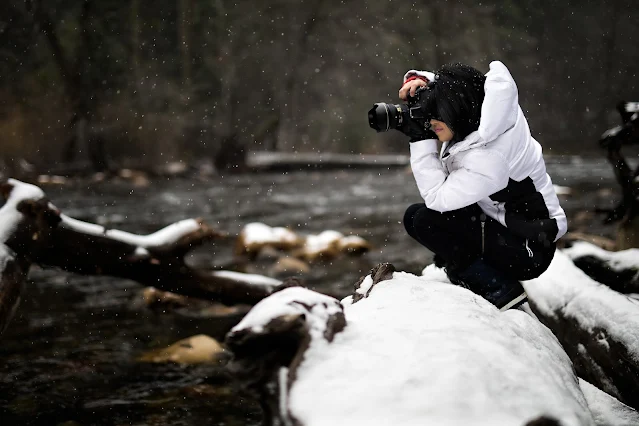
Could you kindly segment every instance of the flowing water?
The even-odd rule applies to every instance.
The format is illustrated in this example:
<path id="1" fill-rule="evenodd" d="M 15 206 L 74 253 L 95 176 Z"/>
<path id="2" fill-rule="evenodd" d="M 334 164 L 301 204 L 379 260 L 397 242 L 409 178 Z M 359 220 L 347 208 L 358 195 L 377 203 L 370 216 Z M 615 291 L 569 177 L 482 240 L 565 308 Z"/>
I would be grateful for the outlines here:
<path id="1" fill-rule="evenodd" d="M 232 387 L 221 365 L 182 366 L 171 364 L 148 364 L 135 361 L 145 350 L 166 346 L 180 339 L 202 332 L 220 340 L 239 319 L 238 315 L 219 318 L 196 318 L 173 313 L 157 315 L 140 303 L 140 286 L 133 282 L 107 277 L 83 277 L 58 271 L 33 268 L 18 314 L 0 340 L 0 425 L 256 425 L 262 417 L 256 402 L 244 397 Z M 69 216 L 137 233 L 148 233 L 183 218 L 200 217 L 220 229 L 236 235 L 246 223 L 257 221 L 273 226 L 285 226 L 303 234 L 314 234 L 328 229 L 361 236 L 374 245 L 372 252 L 357 258 L 347 257 L 315 265 L 305 278 L 311 287 L 339 296 L 349 294 L 356 280 L 378 262 L 392 262 L 398 269 L 417 273 L 432 260 L 430 254 L 406 235 L 401 222 L 405 208 L 420 199 L 410 172 L 403 169 L 384 169 L 260 174 L 219 177 L 207 181 L 175 179 L 154 182 L 143 189 L 124 182 L 68 185 L 44 188 L 53 202 Z M 600 217 L 593 216 L 594 207 L 611 207 L 621 197 L 610 166 L 602 159 L 557 157 L 548 159 L 548 169 L 555 184 L 572 187 L 572 195 L 559 197 L 572 225 L 584 231 L 607 236 L 614 235 L 614 227 L 601 225 Z M 208 267 L 232 262 L 232 239 L 205 247 L 197 251 L 197 261 Z M 248 272 L 268 274 L 268 265 L 261 263 Z"/>

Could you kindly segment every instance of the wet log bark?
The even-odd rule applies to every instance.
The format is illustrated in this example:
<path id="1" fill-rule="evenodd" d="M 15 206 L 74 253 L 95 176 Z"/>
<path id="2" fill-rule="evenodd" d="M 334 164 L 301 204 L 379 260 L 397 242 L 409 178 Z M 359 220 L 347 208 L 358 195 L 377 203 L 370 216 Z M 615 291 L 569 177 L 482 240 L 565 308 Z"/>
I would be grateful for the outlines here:
<path id="1" fill-rule="evenodd" d="M 25 284 L 29 263 L 24 257 L 18 257 L 7 247 L 3 244 L 0 244 L 0 335 L 4 332 L 18 307 Z"/>
<path id="2" fill-rule="evenodd" d="M 265 318 L 264 323 L 254 324 L 252 318 L 246 318 L 228 333 L 225 342 L 233 354 L 232 359 L 228 366 L 229 370 L 245 392 L 258 400 L 262 408 L 264 416 L 263 425 L 302 425 L 289 411 L 284 396 L 288 394 L 297 376 L 297 371 L 312 340 L 318 338 L 331 342 L 336 334 L 342 331 L 346 325 L 343 309 L 338 300 L 294 285 L 264 301 L 254 308 L 253 314 L 261 320 Z M 282 315 L 282 306 L 287 307 Z"/>
<path id="3" fill-rule="evenodd" d="M 195 269 L 186 264 L 184 257 L 192 249 L 223 235 L 207 225 L 202 220 L 192 219 L 178 222 L 150 235 L 137 235 L 75 220 L 61 213 L 51 204 L 38 187 L 11 179 L 0 183 L 0 296 L 0 329 L 4 329 L 17 305 L 26 274 L 31 264 L 60 268 L 67 271 L 87 275 L 105 275 L 134 280 L 141 284 L 183 295 L 230 304 L 254 304 L 270 294 L 282 282 L 270 278 L 236 273 L 229 271 L 209 271 Z"/>

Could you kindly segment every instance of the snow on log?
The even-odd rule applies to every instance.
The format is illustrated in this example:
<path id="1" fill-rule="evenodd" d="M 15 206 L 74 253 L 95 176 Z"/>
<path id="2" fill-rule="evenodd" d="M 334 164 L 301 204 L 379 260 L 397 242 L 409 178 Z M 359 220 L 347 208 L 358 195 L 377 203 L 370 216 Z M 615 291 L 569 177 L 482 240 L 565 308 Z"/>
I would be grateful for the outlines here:
<path id="1" fill-rule="evenodd" d="M 595 425 L 569 358 L 550 331 L 530 315 L 516 309 L 501 313 L 487 301 L 465 289 L 449 284 L 444 272 L 431 265 L 422 277 L 395 271 L 391 264 L 377 266 L 357 284 L 354 294 L 341 302 L 305 289 L 291 288 L 278 292 L 258 303 L 227 336 L 227 343 L 234 355 L 230 367 L 235 376 L 259 397 L 266 411 L 265 416 L 275 424 L 312 426 L 343 424 L 389 425 L 542 425 L 582 426 Z"/>
<path id="2" fill-rule="evenodd" d="M 289 250 L 303 246 L 303 239 L 289 229 L 281 227 L 271 227 L 262 223 L 256 222 L 245 225 L 240 233 L 236 242 L 235 251 L 237 255 L 246 254 L 252 258 L 256 257 L 265 247 L 271 247 L 280 250 Z"/>
<path id="3" fill-rule="evenodd" d="M 573 262 L 578 267 L 596 281 L 605 284 L 614 290 L 624 294 L 639 293 L 639 249 L 633 248 L 615 252 L 607 251 L 595 245 L 584 242 L 575 242 L 571 247 L 563 250 L 563 251 Z"/>
<path id="4" fill-rule="evenodd" d="M 275 293 L 257 304 L 244 319 L 227 334 L 226 343 L 233 353 L 233 359 L 228 368 L 241 383 L 245 390 L 257 397 L 262 406 L 267 425 L 271 420 L 277 424 L 282 419 L 289 419 L 286 395 L 297 374 L 297 368 L 302 361 L 309 344 L 321 341 L 330 342 L 345 326 L 343 308 L 337 300 L 301 287 L 294 286 Z"/>
<path id="5" fill-rule="evenodd" d="M 566 254 L 558 251 L 548 270 L 538 278 L 523 283 L 529 297 L 530 306 L 535 315 L 553 331 L 571 358 L 579 376 L 635 409 L 639 407 L 639 332 L 639 302 L 593 280 L 574 264 Z"/>
<path id="6" fill-rule="evenodd" d="M 591 412 L 597 426 L 634 426 L 639 425 L 639 413 L 635 410 L 619 401 L 612 396 L 606 393 L 584 380 L 580 378 L 580 386 L 587 400 Z"/>

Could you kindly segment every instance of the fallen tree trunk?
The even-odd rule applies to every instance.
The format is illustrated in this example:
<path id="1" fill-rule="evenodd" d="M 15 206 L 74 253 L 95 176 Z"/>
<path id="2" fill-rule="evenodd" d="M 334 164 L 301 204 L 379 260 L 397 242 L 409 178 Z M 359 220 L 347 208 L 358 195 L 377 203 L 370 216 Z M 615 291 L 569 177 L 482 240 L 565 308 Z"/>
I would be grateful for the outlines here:
<path id="1" fill-rule="evenodd" d="M 345 424 L 385 425 L 389 424 L 486 425 L 490 424 L 586 426 L 595 425 L 569 358 L 551 332 L 531 316 L 517 310 L 501 313 L 487 301 L 465 289 L 450 284 L 441 270 L 431 267 L 420 277 L 394 271 L 391 265 L 380 265 L 358 283 L 355 292 L 340 303 L 335 299 L 302 288 L 290 288 L 274 294 L 257 304 L 227 336 L 226 342 L 234 355 L 230 368 L 238 379 L 262 401 L 268 424 L 305 426 Z"/>
<path id="2" fill-rule="evenodd" d="M 572 263 L 568 256 L 558 251 L 548 270 L 538 278 L 523 283 L 529 297 L 530 306 L 537 317 L 553 331 L 572 360 L 579 376 L 635 409 L 639 408 L 639 396 L 636 391 L 639 387 L 639 305 L 637 301 L 615 291 L 604 285 L 594 281 Z"/>
<path id="3" fill-rule="evenodd" d="M 2 276 L 0 291 L 0 328 L 5 327 L 17 303 L 19 292 L 23 285 L 25 275 L 31 263 L 58 268 L 81 274 L 105 275 L 134 280 L 144 285 L 188 296 L 230 304 L 254 304 L 270 294 L 282 282 L 263 276 L 237 273 L 229 271 L 205 271 L 192 268 L 186 264 L 184 257 L 192 249 L 222 235 L 200 220 L 192 219 L 178 222 L 150 235 L 137 235 L 75 220 L 62 214 L 45 198 L 44 194 L 38 187 L 14 180 L 0 182 L 0 245 L 7 248 L 0 252 L 0 269 Z"/>
<path id="4" fill-rule="evenodd" d="M 107 275 L 134 280 L 144 285 L 187 296 L 217 301 L 227 304 L 254 304 L 269 294 L 280 281 L 260 276 L 219 271 L 204 271 L 191 268 L 184 262 L 184 257 L 190 250 L 222 235 L 200 220 L 192 219 L 175 223 L 153 234 L 145 236 L 136 235 L 116 230 L 108 230 L 101 226 L 83 222 L 61 215 L 62 222 L 53 230 L 49 243 L 40 250 L 34 260 L 38 264 L 59 267 L 68 271 L 88 275 Z"/>

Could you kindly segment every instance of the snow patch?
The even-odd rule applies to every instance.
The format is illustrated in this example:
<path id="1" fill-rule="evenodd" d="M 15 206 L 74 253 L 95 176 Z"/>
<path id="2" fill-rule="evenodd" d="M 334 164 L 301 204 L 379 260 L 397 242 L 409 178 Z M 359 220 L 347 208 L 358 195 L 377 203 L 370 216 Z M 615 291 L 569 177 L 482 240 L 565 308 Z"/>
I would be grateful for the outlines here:
<path id="1" fill-rule="evenodd" d="M 279 227 L 271 227 L 262 223 L 257 222 L 248 224 L 243 228 L 242 233 L 245 244 L 261 244 L 288 243 L 293 244 L 297 242 L 298 238 L 296 234 L 287 228 Z"/>
<path id="2" fill-rule="evenodd" d="M 599 389 L 583 379 L 579 379 L 580 386 L 586 398 L 591 412 L 597 426 L 635 426 L 639 424 L 639 413 L 635 410 L 619 401 L 615 398 Z"/>
<path id="3" fill-rule="evenodd" d="M 337 313 L 342 310 L 341 305 L 334 298 L 300 287 L 290 287 L 275 293 L 257 303 L 241 321 L 232 329 L 231 333 L 243 330 L 249 330 L 255 333 L 261 333 L 266 325 L 274 319 L 283 316 L 304 314 L 306 318 L 310 333 L 313 338 L 322 336 L 328 316 Z M 310 316 L 308 309 L 310 305 Z"/>
<path id="4" fill-rule="evenodd" d="M 5 203 L 0 209 L 0 243 L 5 242 L 14 232 L 22 219 L 22 215 L 17 209 L 18 204 L 24 200 L 37 200 L 42 198 L 46 195 L 39 187 L 13 179 L 8 179 L 7 183 L 13 186 L 8 198 Z"/>
<path id="5" fill-rule="evenodd" d="M 557 185 L 553 185 L 555 192 L 558 195 L 569 195 L 572 193 L 572 189 L 569 187 Z"/>

